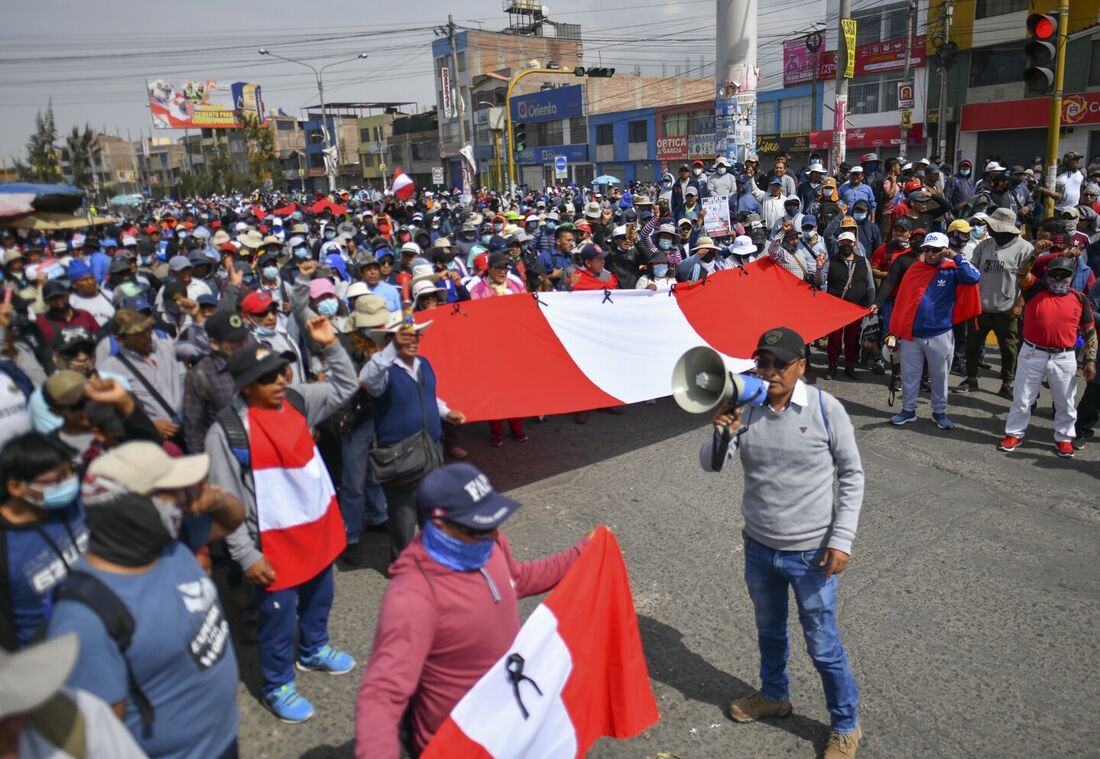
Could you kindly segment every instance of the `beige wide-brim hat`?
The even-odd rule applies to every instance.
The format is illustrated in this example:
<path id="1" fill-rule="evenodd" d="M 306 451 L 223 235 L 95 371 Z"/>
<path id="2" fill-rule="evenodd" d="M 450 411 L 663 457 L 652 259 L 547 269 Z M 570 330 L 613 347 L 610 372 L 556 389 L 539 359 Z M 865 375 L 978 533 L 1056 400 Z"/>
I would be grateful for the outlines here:
<path id="1" fill-rule="evenodd" d="M 356 298 L 354 310 L 345 323 L 345 332 L 353 332 L 359 330 L 374 330 L 386 324 L 389 316 L 385 301 L 382 297 L 369 292 Z"/>
<path id="2" fill-rule="evenodd" d="M 76 662 L 79 650 L 79 641 L 75 632 L 64 635 L 23 649 L 15 653 L 0 649 L 0 720 L 33 711 L 44 704 L 62 687 Z"/>
<path id="3" fill-rule="evenodd" d="M 127 490 L 140 495 L 148 495 L 158 490 L 174 490 L 189 487 L 202 481 L 208 475 L 210 459 L 206 453 L 172 458 L 162 447 L 149 441 L 132 441 L 121 445 L 96 458 L 89 467 L 88 473 L 97 477 L 104 477 L 124 486 Z"/>
<path id="4" fill-rule="evenodd" d="M 427 329 L 434 322 L 430 321 L 418 323 L 408 324 L 401 313 L 389 312 L 386 322 L 379 328 L 370 330 L 370 336 L 380 342 L 383 340 L 386 335 L 394 334 L 404 327 L 409 326 L 414 332 L 419 333 Z"/>

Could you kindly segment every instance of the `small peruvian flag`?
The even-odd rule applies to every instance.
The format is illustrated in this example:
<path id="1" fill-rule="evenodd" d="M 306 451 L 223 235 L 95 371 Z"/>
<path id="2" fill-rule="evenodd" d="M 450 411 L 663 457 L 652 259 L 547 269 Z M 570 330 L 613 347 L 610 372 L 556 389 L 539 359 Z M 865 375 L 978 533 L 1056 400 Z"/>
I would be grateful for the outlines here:
<path id="1" fill-rule="evenodd" d="M 404 201 L 410 199 L 415 191 L 415 185 L 412 179 L 397 166 L 394 171 L 391 186 L 391 193 L 398 199 Z"/>
<path id="2" fill-rule="evenodd" d="M 595 741 L 604 735 L 624 740 L 657 723 L 659 716 L 648 675 L 625 565 L 614 535 L 605 527 L 599 527 L 568 574 L 530 616 L 507 652 L 458 703 L 421 755 L 421 759 L 573 759 L 584 756 Z"/>

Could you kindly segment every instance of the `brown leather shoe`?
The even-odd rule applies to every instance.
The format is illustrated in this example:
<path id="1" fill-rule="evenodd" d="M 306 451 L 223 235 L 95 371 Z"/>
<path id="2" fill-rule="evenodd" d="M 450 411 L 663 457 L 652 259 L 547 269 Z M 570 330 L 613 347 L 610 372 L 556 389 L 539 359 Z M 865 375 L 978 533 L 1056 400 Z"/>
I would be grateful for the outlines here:
<path id="1" fill-rule="evenodd" d="M 852 759 L 855 755 L 862 736 L 861 729 L 857 727 L 853 733 L 839 733 L 835 731 L 830 731 L 827 747 L 822 759 Z"/>
<path id="2" fill-rule="evenodd" d="M 755 692 L 749 696 L 732 701 L 729 706 L 729 716 L 737 722 L 748 723 L 764 717 L 788 717 L 792 712 L 792 707 L 789 700 L 773 700 L 763 697 L 759 692 Z"/>

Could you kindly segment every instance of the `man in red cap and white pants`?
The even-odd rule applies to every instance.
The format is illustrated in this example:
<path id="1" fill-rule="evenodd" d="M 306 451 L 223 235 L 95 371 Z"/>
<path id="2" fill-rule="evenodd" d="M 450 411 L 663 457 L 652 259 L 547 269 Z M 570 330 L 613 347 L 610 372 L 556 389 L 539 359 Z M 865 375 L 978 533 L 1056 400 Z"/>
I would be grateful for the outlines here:
<path id="1" fill-rule="evenodd" d="M 1072 458 L 1074 454 L 1072 443 L 1075 433 L 1076 410 L 1074 403 L 1077 388 L 1075 346 L 1079 332 L 1084 338 L 1085 354 L 1084 374 L 1087 381 L 1092 381 L 1096 375 L 1097 339 L 1092 309 L 1086 296 L 1071 287 L 1075 261 L 1068 257 L 1058 257 L 1048 263 L 1042 280 L 1027 272 L 1020 279 L 1026 304 L 1024 314 L 1023 343 L 1018 357 L 1013 402 L 1006 421 L 1005 436 L 998 446 L 1001 451 L 1011 452 L 1019 446 L 1030 422 L 1031 408 L 1045 375 L 1048 381 L 1055 410 L 1054 434 L 1056 451 L 1060 457 Z"/>

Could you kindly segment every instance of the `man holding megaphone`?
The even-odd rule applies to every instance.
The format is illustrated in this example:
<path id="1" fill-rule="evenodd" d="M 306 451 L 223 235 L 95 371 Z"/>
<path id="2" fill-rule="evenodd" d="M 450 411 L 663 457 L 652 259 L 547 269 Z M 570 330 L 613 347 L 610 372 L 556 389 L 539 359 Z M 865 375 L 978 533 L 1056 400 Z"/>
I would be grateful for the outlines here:
<path id="1" fill-rule="evenodd" d="M 704 471 L 716 471 L 737 454 L 745 474 L 742 504 L 746 583 L 754 608 L 761 659 L 759 692 L 730 703 L 729 715 L 738 722 L 790 715 L 788 659 L 788 592 L 793 589 L 809 653 L 821 677 L 832 724 L 825 759 L 854 756 L 861 737 L 857 714 L 858 692 L 839 633 L 836 617 L 837 577 L 848 565 L 864 492 L 864 474 L 851 420 L 837 398 L 802 382 L 806 367 L 804 339 L 792 329 L 780 327 L 764 332 L 753 355 L 759 380 L 766 384 L 766 395 L 760 391 L 760 381 L 722 371 L 726 384 L 709 382 L 714 366 L 697 353 L 685 355 L 673 378 L 675 399 L 687 410 L 703 411 L 701 400 L 712 400 L 710 408 L 719 407 L 714 423 L 717 434 L 703 444 L 699 457 Z M 707 384 L 721 389 L 709 395 L 699 395 Z M 840 484 L 834 501 L 834 472 Z"/>

